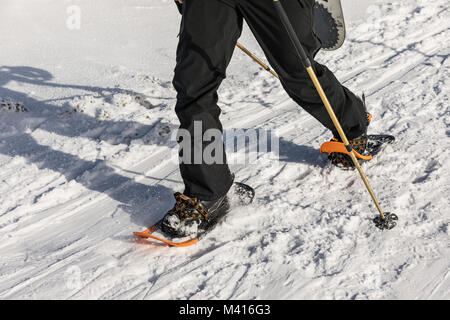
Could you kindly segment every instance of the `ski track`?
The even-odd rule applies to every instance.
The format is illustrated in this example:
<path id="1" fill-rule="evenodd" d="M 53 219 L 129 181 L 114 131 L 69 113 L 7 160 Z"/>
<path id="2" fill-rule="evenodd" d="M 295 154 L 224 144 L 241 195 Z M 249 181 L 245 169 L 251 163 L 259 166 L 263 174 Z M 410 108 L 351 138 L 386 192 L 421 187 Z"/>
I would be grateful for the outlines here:
<path id="1" fill-rule="evenodd" d="M 105 96 L 85 92 L 59 108 L 54 117 L 30 105 L 29 113 L 11 113 L 0 110 L 0 115 L 9 121 L 0 123 L 0 256 L 0 299 L 42 298 L 87 299 L 438 299 L 450 299 L 449 198 L 450 189 L 449 96 L 449 4 L 443 0 L 413 0 L 370 6 L 367 19 L 349 25 L 349 38 L 343 48 L 333 53 L 320 53 L 317 59 L 333 69 L 346 86 L 366 94 L 373 119 L 369 132 L 389 132 L 397 137 L 396 144 L 375 160 L 363 165 L 382 205 L 400 215 L 400 225 L 390 232 L 378 232 L 370 220 L 377 214 L 357 173 L 333 169 L 318 151 L 322 142 L 330 138 L 330 134 L 288 98 L 277 81 L 248 62 L 245 73 L 254 77 L 251 82 L 242 83 L 239 77 L 230 76 L 220 91 L 224 128 L 256 128 L 275 131 L 280 138 L 281 161 L 275 164 L 263 157 L 250 166 L 232 165 L 238 177 L 256 188 L 257 198 L 251 206 L 232 211 L 218 228 L 195 246 L 175 249 L 134 239 L 130 234 L 157 221 L 172 204 L 172 191 L 182 188 L 170 138 L 177 125 L 172 109 L 176 95 L 167 82 L 142 76 L 140 95 L 118 92 Z M 162 7 L 134 7 L 152 12 Z M 67 132 L 76 125 L 79 131 L 72 135 Z"/>

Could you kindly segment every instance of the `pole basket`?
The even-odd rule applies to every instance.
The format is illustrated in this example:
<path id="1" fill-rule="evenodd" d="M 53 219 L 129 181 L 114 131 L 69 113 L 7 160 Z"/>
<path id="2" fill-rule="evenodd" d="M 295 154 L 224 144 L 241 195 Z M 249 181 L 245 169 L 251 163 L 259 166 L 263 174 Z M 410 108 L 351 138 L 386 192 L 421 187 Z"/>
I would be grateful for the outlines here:
<path id="1" fill-rule="evenodd" d="M 394 228 L 397 225 L 398 217 L 396 214 L 390 213 L 385 213 L 384 215 L 384 219 L 380 216 L 378 216 L 372 220 L 375 224 L 375 226 L 381 230 L 390 230 Z"/>

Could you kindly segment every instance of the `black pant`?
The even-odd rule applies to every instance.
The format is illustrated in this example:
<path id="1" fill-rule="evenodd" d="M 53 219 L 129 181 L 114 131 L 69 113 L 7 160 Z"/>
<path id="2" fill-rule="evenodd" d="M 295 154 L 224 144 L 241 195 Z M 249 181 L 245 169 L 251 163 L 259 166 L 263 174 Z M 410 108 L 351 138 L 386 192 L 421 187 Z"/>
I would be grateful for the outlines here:
<path id="1" fill-rule="evenodd" d="M 177 62 L 173 83 L 178 95 L 175 109 L 180 122 L 180 128 L 187 129 L 193 134 L 193 121 L 201 121 L 203 130 L 214 128 L 223 130 L 219 119 L 220 109 L 217 105 L 218 98 L 217 91 L 224 78 L 236 44 L 242 30 L 244 18 L 263 50 L 270 64 L 279 75 L 284 88 L 292 99 L 337 136 L 337 133 L 329 116 L 306 71 L 302 66 L 291 42 L 273 6 L 273 0 L 184 0 L 180 36 L 177 51 Z M 362 102 L 346 88 L 342 86 L 329 69 L 313 61 L 313 67 L 349 140 L 360 135 L 366 130 L 366 115 Z M 232 184 L 232 176 L 224 158 L 224 164 L 180 164 L 180 171 L 185 184 L 185 194 L 204 200 L 214 200 L 225 194 Z M 297 34 L 311 61 L 320 48 L 320 43 L 313 31 L 313 8 L 314 0 L 282 0 L 283 5 Z"/>

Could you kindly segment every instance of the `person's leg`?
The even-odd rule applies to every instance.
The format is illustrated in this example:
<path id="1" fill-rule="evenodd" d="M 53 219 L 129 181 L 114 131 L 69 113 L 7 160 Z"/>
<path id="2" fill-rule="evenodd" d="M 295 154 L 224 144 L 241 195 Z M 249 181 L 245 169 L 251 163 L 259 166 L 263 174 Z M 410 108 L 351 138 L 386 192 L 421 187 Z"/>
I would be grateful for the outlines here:
<path id="1" fill-rule="evenodd" d="M 202 124 L 202 134 L 209 129 L 219 129 L 222 133 L 222 126 L 219 120 L 221 111 L 217 104 L 218 98 L 217 91 L 222 81 L 225 77 L 226 69 L 231 59 L 237 40 L 241 34 L 242 26 L 242 17 L 234 8 L 218 0 L 183 0 L 183 14 L 179 42 L 177 50 L 177 63 L 173 83 L 177 93 L 177 103 L 175 109 L 180 122 L 180 129 L 187 130 L 192 138 L 190 155 L 183 154 L 182 159 L 190 158 L 194 162 L 195 154 L 203 151 L 208 143 L 202 143 L 199 149 L 194 147 L 194 121 Z M 222 139 L 219 144 L 222 149 L 223 158 L 220 163 L 206 164 L 202 158 L 200 163 L 180 163 L 180 170 L 185 186 L 184 194 L 190 197 L 196 197 L 202 200 L 215 200 L 226 194 L 233 182 L 233 178 L 228 167 Z"/>
<path id="2" fill-rule="evenodd" d="M 239 8 L 249 26 L 265 53 L 270 63 L 279 75 L 283 86 L 291 98 L 313 116 L 326 127 L 338 138 L 337 132 L 314 86 L 296 53 L 293 45 L 273 5 L 273 0 L 240 0 Z M 367 116 L 362 101 L 340 83 L 329 69 L 313 60 L 320 47 L 320 42 L 313 32 L 313 10 L 314 0 L 283 0 L 282 4 L 309 58 L 318 77 L 343 128 L 349 139 L 355 138 L 366 132 L 367 122 Z"/>

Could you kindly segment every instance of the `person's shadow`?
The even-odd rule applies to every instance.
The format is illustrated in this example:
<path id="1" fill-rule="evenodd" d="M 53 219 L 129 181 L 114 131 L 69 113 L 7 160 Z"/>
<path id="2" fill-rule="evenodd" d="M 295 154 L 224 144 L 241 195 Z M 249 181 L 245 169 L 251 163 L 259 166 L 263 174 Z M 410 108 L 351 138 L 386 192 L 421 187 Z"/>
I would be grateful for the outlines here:
<path id="1" fill-rule="evenodd" d="M 66 177 L 67 181 L 74 180 L 91 190 L 106 194 L 111 198 L 121 203 L 121 208 L 131 214 L 132 221 L 141 226 L 147 226 L 152 223 L 161 215 L 161 211 L 168 209 L 172 202 L 172 190 L 157 183 L 150 185 L 140 183 L 131 178 L 120 175 L 103 160 L 88 161 L 71 154 L 62 152 L 40 144 L 29 134 L 24 129 L 23 132 L 1 138 L 0 153 L 12 157 L 21 157 L 34 164 L 41 169 L 48 169 L 60 173 Z M 114 127 L 118 134 L 133 127 L 135 133 L 129 137 L 122 137 L 118 143 L 129 143 L 134 139 L 139 139 L 155 130 L 155 125 L 173 128 L 173 124 L 165 123 L 159 119 L 154 125 L 146 125 L 128 121 L 99 120 L 83 113 L 73 113 L 73 108 L 66 104 L 62 106 L 45 101 L 40 101 L 21 92 L 14 91 L 4 87 L 10 81 L 57 88 L 70 88 L 93 92 L 106 99 L 117 93 L 124 93 L 132 95 L 140 95 L 136 92 L 115 88 L 106 88 L 72 85 L 64 85 L 51 82 L 53 76 L 45 70 L 29 67 L 22 67 L 0 66 L 0 99 L 11 99 L 22 102 L 30 112 L 23 116 L 51 118 L 56 113 L 72 112 L 70 117 L 58 117 L 58 124 L 53 121 L 44 121 L 38 129 L 69 137 L 78 137 L 82 136 L 77 124 L 82 123 L 84 128 L 97 128 L 102 125 L 106 130 L 110 127 Z M 114 134 L 107 130 L 107 133 L 83 137 L 95 140 L 109 139 Z M 164 145 L 168 141 L 157 137 L 144 142 Z M 5 120 L 2 116 L 0 121 Z"/>
<path id="2" fill-rule="evenodd" d="M 324 158 L 317 149 L 306 145 L 299 145 L 280 136 L 278 136 L 272 131 L 260 128 L 247 128 L 243 129 L 239 129 L 241 140 L 244 134 L 244 143 L 235 143 L 238 136 L 233 133 L 233 129 L 225 130 L 226 136 L 226 152 L 229 153 L 242 151 L 248 148 L 257 153 L 256 158 L 260 158 L 266 152 L 273 153 L 274 157 L 272 160 L 287 163 L 301 163 L 313 166 L 321 166 L 325 165 Z M 261 152 L 259 146 L 265 146 L 265 150 Z M 275 140 L 279 143 L 277 146 L 272 145 Z M 252 143 L 253 148 L 249 147 Z"/>

